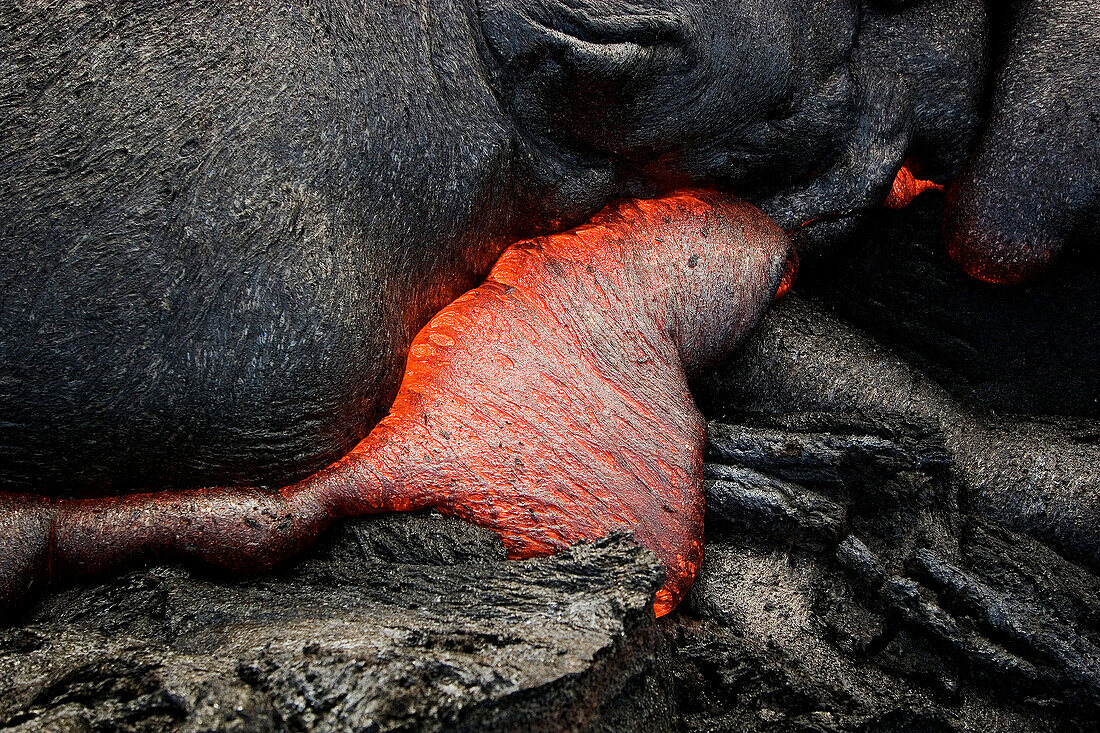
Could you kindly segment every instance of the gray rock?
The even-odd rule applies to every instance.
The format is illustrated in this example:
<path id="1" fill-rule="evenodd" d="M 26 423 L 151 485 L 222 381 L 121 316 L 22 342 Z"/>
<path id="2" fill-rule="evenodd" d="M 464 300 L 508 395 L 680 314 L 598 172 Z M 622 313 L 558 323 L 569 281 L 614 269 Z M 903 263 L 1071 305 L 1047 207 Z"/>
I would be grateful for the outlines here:
<path id="1" fill-rule="evenodd" d="M 1100 718 L 1100 577 L 1068 561 L 1038 541 L 962 509 L 957 494 L 959 480 L 946 458 L 942 435 L 915 425 L 852 414 L 795 413 L 750 419 L 742 426 L 711 423 L 709 453 L 713 461 L 735 455 L 753 468 L 709 464 L 709 476 L 746 476 L 742 481 L 715 479 L 709 483 L 707 560 L 685 608 L 662 624 L 675 650 L 664 658 L 679 700 L 684 730 L 947 731 L 1091 730 Z"/>
<path id="2" fill-rule="evenodd" d="M 670 704 L 653 687 L 656 631 L 650 605 L 661 575 L 650 555 L 622 537 L 578 547 L 554 557 L 522 562 L 504 561 L 501 544 L 487 532 L 433 515 L 391 516 L 348 525 L 303 563 L 282 574 L 247 580 L 225 580 L 167 567 L 137 571 L 100 585 L 70 588 L 45 600 L 22 625 L 0 630 L 0 729 L 24 731 L 87 730 L 157 731 L 406 730 L 539 730 L 584 729 L 618 719 L 633 729 L 666 730 Z"/>

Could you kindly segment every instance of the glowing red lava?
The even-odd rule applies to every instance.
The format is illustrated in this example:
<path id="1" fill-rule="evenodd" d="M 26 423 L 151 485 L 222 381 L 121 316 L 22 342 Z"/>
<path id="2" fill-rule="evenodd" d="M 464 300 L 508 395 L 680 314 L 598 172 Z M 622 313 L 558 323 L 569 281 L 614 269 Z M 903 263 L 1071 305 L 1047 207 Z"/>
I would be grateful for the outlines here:
<path id="1" fill-rule="evenodd" d="M 796 250 L 792 249 L 788 258 L 785 263 L 778 288 L 774 299 L 778 301 L 787 295 L 797 279 L 799 268 L 799 261 Z"/>
<path id="2" fill-rule="evenodd" d="M 963 182 L 957 181 L 948 189 L 943 231 L 947 252 L 957 265 L 972 277 L 987 283 L 1002 285 L 1016 285 L 1028 282 L 1046 273 L 1058 258 L 1064 246 L 1057 236 L 1044 227 L 1028 227 L 1010 234 L 1000 227 L 995 216 L 991 216 L 984 210 L 985 204 L 975 200 L 973 190 Z"/>
<path id="3" fill-rule="evenodd" d="M 943 190 L 944 186 L 931 181 L 916 178 L 907 165 L 903 165 L 896 175 L 889 193 L 883 204 L 886 208 L 897 209 L 905 208 L 919 195 L 928 190 Z"/>
<path id="4" fill-rule="evenodd" d="M 528 558 L 622 530 L 653 551 L 667 570 L 653 608 L 659 616 L 673 609 L 689 588 L 702 560 L 703 523 L 702 456 L 705 424 L 689 393 L 686 379 L 722 357 L 754 325 L 772 299 L 789 249 L 785 235 L 756 208 L 716 194 L 689 191 L 611 207 L 577 230 L 513 244 L 497 262 L 486 282 L 441 310 L 413 341 L 400 391 L 388 415 L 347 456 L 309 478 L 275 492 L 249 488 L 218 488 L 72 500 L 0 494 L 0 607 L 18 603 L 30 585 L 65 576 L 108 572 L 140 560 L 163 558 L 198 561 L 235 572 L 267 569 L 301 551 L 336 518 L 432 507 L 491 529 L 502 538 L 512 558 Z"/>

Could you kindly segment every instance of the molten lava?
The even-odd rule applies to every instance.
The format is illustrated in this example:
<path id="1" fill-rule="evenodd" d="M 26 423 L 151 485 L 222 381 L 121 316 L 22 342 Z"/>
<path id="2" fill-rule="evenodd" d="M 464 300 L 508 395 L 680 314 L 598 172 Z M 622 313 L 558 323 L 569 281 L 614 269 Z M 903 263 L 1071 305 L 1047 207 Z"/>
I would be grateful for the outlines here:
<path id="1" fill-rule="evenodd" d="M 943 190 L 944 186 L 931 181 L 916 178 L 907 165 L 903 165 L 896 175 L 889 193 L 883 204 L 886 208 L 897 209 L 905 208 L 919 195 L 928 190 Z"/>
<path id="2" fill-rule="evenodd" d="M 74 500 L 7 494 L 0 501 L 0 607 L 16 604 L 31 585 L 64 576 L 107 572 L 146 559 L 190 559 L 235 572 L 267 569 L 301 551 L 334 520 L 346 516 L 432 507 L 491 529 L 501 536 L 512 558 L 528 558 L 618 531 L 629 531 L 664 563 L 666 578 L 653 606 L 658 616 L 672 610 L 688 590 L 702 559 L 704 500 L 702 470 L 704 423 L 688 392 L 687 379 L 722 357 L 755 324 L 773 297 L 789 250 L 786 236 L 756 208 L 715 194 L 682 191 L 657 200 L 626 203 L 607 209 L 589 224 L 569 232 L 516 243 L 498 261 L 486 282 L 441 310 L 413 341 L 400 391 L 387 417 L 345 457 L 309 478 L 275 492 L 249 488 L 218 488 Z"/>
<path id="3" fill-rule="evenodd" d="M 799 268 L 799 260 L 797 255 L 797 251 L 792 248 L 789 256 L 784 266 L 779 284 L 774 299 L 778 301 L 787 295 L 797 279 Z"/>

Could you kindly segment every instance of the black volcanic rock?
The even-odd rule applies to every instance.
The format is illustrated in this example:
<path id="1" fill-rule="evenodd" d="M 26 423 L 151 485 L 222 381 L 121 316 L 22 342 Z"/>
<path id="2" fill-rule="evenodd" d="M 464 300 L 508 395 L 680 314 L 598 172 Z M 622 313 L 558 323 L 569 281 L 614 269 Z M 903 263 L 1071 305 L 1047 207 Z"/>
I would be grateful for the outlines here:
<path id="1" fill-rule="evenodd" d="M 941 236 L 944 196 L 934 191 L 920 195 L 907 209 L 878 211 L 840 257 L 804 268 L 800 288 L 850 323 L 871 333 L 879 342 L 901 353 L 906 360 L 927 372 L 955 396 L 1002 412 L 1056 415 L 1100 420 L 1100 329 L 1095 328 L 1095 316 L 1100 310 L 1100 269 L 1092 241 L 1085 237 L 1044 277 L 1019 288 L 991 285 L 966 276 L 949 258 Z"/>

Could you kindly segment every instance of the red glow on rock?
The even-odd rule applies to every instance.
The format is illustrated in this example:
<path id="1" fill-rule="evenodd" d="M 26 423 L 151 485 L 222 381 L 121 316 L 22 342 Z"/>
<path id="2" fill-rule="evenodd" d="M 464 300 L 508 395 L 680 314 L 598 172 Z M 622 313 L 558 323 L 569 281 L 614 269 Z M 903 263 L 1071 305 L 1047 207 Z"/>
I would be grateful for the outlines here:
<path id="1" fill-rule="evenodd" d="M 960 231 L 954 228 L 951 220 L 946 220 L 944 230 L 948 254 L 957 265 L 972 277 L 986 283 L 1001 285 L 1016 285 L 1026 283 L 1046 273 L 1054 262 L 1059 251 L 1058 246 L 1052 245 L 1004 241 L 987 232 L 977 233 L 970 230 Z"/>
<path id="2" fill-rule="evenodd" d="M 931 181 L 916 178 L 907 165 L 903 165 L 896 175 L 889 193 L 883 204 L 886 208 L 897 209 L 905 208 L 919 195 L 928 190 L 943 190 L 944 186 Z"/>
<path id="3" fill-rule="evenodd" d="M 1014 285 L 1026 283 L 1046 273 L 1054 264 L 1063 248 L 1062 243 L 1042 227 L 1008 234 L 1000 227 L 996 217 L 987 215 L 983 204 L 974 201 L 972 190 L 963 182 L 955 181 L 948 191 L 943 226 L 944 239 L 948 253 L 954 262 L 970 276 L 987 283 L 1002 285 Z"/>
<path id="4" fill-rule="evenodd" d="M 807 227 L 817 222 L 822 220 L 822 217 L 813 217 L 804 221 L 798 225 L 792 228 L 787 230 L 788 236 L 792 235 L 800 229 Z"/>
<path id="5" fill-rule="evenodd" d="M 786 296 L 797 279 L 799 268 L 799 261 L 796 250 L 792 249 L 790 255 L 785 263 L 782 275 L 774 299 L 779 300 Z"/>
<path id="6" fill-rule="evenodd" d="M 704 500 L 702 470 L 704 423 L 688 391 L 687 375 L 722 357 L 764 311 L 789 247 L 785 236 L 756 208 L 716 194 L 686 191 L 649 201 L 627 202 L 603 211 L 589 224 L 566 233 L 519 242 L 507 249 L 484 283 L 440 311 L 413 341 L 402 383 L 390 413 L 347 456 L 305 480 L 274 493 L 250 488 L 222 488 L 77 500 L 50 500 L 22 495 L 0 495 L 0 524 L 12 525 L 0 544 L 0 592 L 15 596 L 33 580 L 110 571 L 149 558 L 190 559 L 233 571 L 266 569 L 297 554 L 335 519 L 346 516 L 434 507 L 497 532 L 512 558 L 530 558 L 617 531 L 630 532 L 663 563 L 667 576 L 653 606 L 657 616 L 670 612 L 687 592 L 702 561 Z"/>

